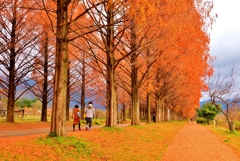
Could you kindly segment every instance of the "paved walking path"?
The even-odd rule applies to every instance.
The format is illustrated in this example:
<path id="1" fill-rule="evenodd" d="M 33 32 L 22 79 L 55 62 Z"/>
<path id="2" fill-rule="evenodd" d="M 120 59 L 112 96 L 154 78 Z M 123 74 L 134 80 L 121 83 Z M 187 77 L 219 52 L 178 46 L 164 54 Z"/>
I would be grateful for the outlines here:
<path id="1" fill-rule="evenodd" d="M 24 136 L 38 134 L 47 134 L 45 135 L 49 134 L 50 130 L 50 128 L 38 128 L 36 129 L 29 129 L 13 130 L 6 130 L 0 131 L 0 138 L 12 137 L 17 136 Z M 69 132 L 72 131 L 72 127 L 67 127 L 67 131 Z"/>
<path id="2" fill-rule="evenodd" d="M 187 125 L 182 129 L 179 132 L 176 136 L 173 141 L 168 147 L 166 151 L 163 156 L 162 161 L 240 161 L 240 156 L 229 146 L 225 143 L 218 137 L 212 133 L 205 127 L 201 125 L 195 124 L 197 125 L 190 124 L 192 125 Z"/>
<path id="3" fill-rule="evenodd" d="M 18 136 L 24 136 L 38 134 L 47 134 L 45 135 L 49 134 L 50 130 L 50 128 L 38 128 L 34 129 L 24 129 L 8 130 L 0 130 L 0 138 L 4 138 Z M 73 130 L 72 126 L 68 126 L 70 127 L 67 127 L 67 132 L 73 132 Z M 131 124 L 121 124 L 117 125 L 117 127 L 121 127 L 128 126 Z M 92 129 L 100 128 L 104 126 L 98 125 L 95 126 L 92 126 Z M 87 126 L 81 126 L 81 130 L 85 130 L 85 127 Z"/>

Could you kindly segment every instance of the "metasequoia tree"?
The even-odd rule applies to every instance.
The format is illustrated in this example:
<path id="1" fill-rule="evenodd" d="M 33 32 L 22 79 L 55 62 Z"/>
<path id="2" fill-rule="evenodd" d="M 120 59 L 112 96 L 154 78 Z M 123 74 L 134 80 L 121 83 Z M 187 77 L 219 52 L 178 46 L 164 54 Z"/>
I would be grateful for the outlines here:
<path id="1" fill-rule="evenodd" d="M 183 20 L 185 19 L 189 21 L 190 13 L 192 12 L 196 13 L 193 6 L 189 1 L 181 2 L 173 0 L 168 2 L 164 3 L 158 1 L 154 2 L 154 6 L 148 5 L 142 5 L 143 3 L 139 3 L 141 7 L 137 8 L 136 4 L 134 3 L 135 10 L 128 12 L 133 17 L 129 16 L 128 18 L 129 28 L 129 38 L 126 38 L 124 45 L 129 44 L 129 48 L 131 52 L 129 62 L 128 60 L 131 70 L 126 69 L 125 64 L 121 70 L 125 67 L 125 74 L 130 74 L 131 80 L 131 87 L 128 91 L 132 98 L 132 124 L 139 124 L 139 97 L 138 92 L 148 71 L 153 63 L 157 60 L 162 53 L 165 52 L 165 56 L 168 56 L 169 48 L 175 48 L 175 50 L 179 50 L 183 50 L 184 47 L 180 46 L 184 43 L 184 36 L 182 41 L 182 35 L 177 33 L 182 30 L 184 22 Z M 126 89 L 127 84 L 127 80 L 121 80 L 119 85 Z M 151 50 L 144 52 L 140 49 L 150 45 L 151 43 Z M 195 32 L 193 27 L 190 28 L 192 29 L 190 32 L 186 29 L 183 30 L 189 35 Z M 144 24 L 144 19 L 139 19 L 135 17 L 145 17 L 150 25 Z M 143 59 L 152 60 L 144 67 L 143 63 Z M 155 17 L 151 15 L 151 10 L 152 8 L 157 16 Z M 155 22 L 160 23 L 160 25 L 155 25 L 151 22 L 150 17 L 154 23 Z M 202 24 L 199 23 L 195 26 L 199 27 L 196 29 L 200 29 Z M 181 54 L 181 51 L 179 52 L 173 51 L 177 54 Z M 152 45 L 153 46 L 157 46 L 154 51 Z M 160 118 L 160 112 L 158 112 L 158 118 Z M 180 4 L 174 6 L 171 4 L 175 4 L 178 3 Z M 119 77 L 119 79 L 125 78 L 127 77 Z M 200 21 L 199 17 L 196 19 Z M 173 11 L 172 8 L 176 8 Z M 121 85 L 125 82 L 125 85 Z M 149 56 L 144 56 L 144 54 L 147 55 Z M 154 45 L 152 44 L 154 40 Z M 127 46 L 122 46 L 125 48 Z M 166 60 L 168 58 L 163 58 Z M 142 68 L 142 71 L 139 70 Z M 149 41 L 149 39 L 153 41 Z M 149 91 L 148 97 L 150 93 Z"/>
<path id="2" fill-rule="evenodd" d="M 73 59 L 72 59 L 76 67 L 73 65 L 71 70 L 73 71 L 77 69 L 74 74 L 73 78 L 77 78 L 72 85 L 71 90 L 72 100 L 75 102 L 79 102 L 81 105 L 81 113 L 83 117 L 85 105 L 85 100 L 91 100 L 96 104 L 102 104 L 105 108 L 106 106 L 106 99 L 103 104 L 102 100 L 101 102 L 103 94 L 107 91 L 104 89 L 103 91 L 102 82 L 102 76 L 100 72 L 95 68 L 94 63 L 88 53 L 91 53 L 98 52 L 98 49 L 95 47 L 90 45 L 85 37 L 94 37 L 94 34 L 88 34 L 83 37 L 79 37 L 75 39 L 72 40 L 70 44 L 74 51 L 70 53 L 70 57 L 71 55 Z M 86 17 L 85 19 L 82 19 L 80 23 L 75 23 L 73 33 L 75 35 L 82 35 L 82 33 L 87 33 L 92 31 L 92 30 L 87 27 L 86 28 L 82 28 L 81 24 L 82 22 L 83 23 L 93 29 L 93 31 L 98 27 L 93 27 L 94 25 L 93 21 L 91 21 L 91 19 Z M 84 10 L 88 8 L 89 7 L 85 6 L 86 8 L 83 7 L 82 10 Z"/>
<path id="3" fill-rule="evenodd" d="M 119 69 L 118 80 L 118 84 L 121 88 L 125 89 L 127 93 L 131 96 L 132 119 L 131 124 L 134 125 L 139 125 L 139 90 L 143 84 L 145 79 L 149 72 L 150 68 L 156 60 L 158 56 L 158 53 L 153 53 L 149 46 L 153 44 L 154 41 L 163 36 L 162 28 L 158 23 L 161 18 L 155 14 L 151 13 L 153 12 L 157 13 L 153 5 L 151 5 L 142 1 L 137 4 L 133 1 L 129 1 L 129 7 L 130 9 L 126 11 L 125 25 L 126 31 L 124 37 L 121 41 L 120 48 L 120 54 L 127 53 L 124 55 L 129 55 L 120 65 Z M 154 2 L 154 4 L 158 2 Z M 124 77 L 121 76 L 124 75 Z"/>
<path id="4" fill-rule="evenodd" d="M 97 32 L 95 32 L 91 35 L 86 35 L 85 38 L 89 46 L 89 52 L 85 52 L 91 57 L 92 61 L 92 67 L 96 70 L 103 75 L 106 80 L 105 84 L 106 86 L 106 99 L 107 97 L 106 103 L 107 111 L 106 122 L 106 126 L 115 126 L 117 123 L 117 109 L 116 86 L 116 82 L 115 77 L 116 73 L 116 68 L 118 64 L 124 57 L 117 54 L 118 39 L 121 39 L 124 30 L 116 30 L 116 26 L 122 25 L 123 21 L 123 17 L 121 13 L 121 9 L 123 9 L 122 5 L 124 2 L 109 0 L 108 1 L 104 1 L 103 5 L 94 8 L 94 10 L 89 11 L 89 15 L 94 24 L 99 28 Z M 88 0 L 86 4 L 86 8 L 92 5 L 95 2 Z"/>
<path id="5" fill-rule="evenodd" d="M 81 8 L 83 2 L 74 1 L 70 0 L 57 0 L 56 6 L 48 5 L 52 1 L 41 1 L 49 18 L 52 29 L 55 33 L 56 39 L 56 52 L 55 65 L 54 88 L 54 95 L 53 99 L 52 110 L 51 127 L 50 132 L 59 136 L 67 136 L 66 125 L 66 109 L 70 107 L 68 107 L 69 95 L 68 87 L 70 80 L 69 74 L 68 45 L 69 42 L 85 34 L 86 34 L 84 30 L 80 30 L 85 27 L 79 29 L 74 27 L 81 18 L 85 18 L 84 16 L 88 10 L 96 5 L 100 4 L 96 3 L 89 8 L 85 9 Z M 55 17 L 52 13 L 56 9 L 56 18 L 57 16 L 56 28 L 54 28 L 53 21 Z M 86 24 L 85 28 L 89 28 Z"/>
<path id="6" fill-rule="evenodd" d="M 70 74 L 71 78 L 70 88 L 71 94 L 71 100 L 80 104 L 81 104 L 81 113 L 82 117 L 84 115 L 85 101 L 86 100 L 90 100 L 94 102 L 95 105 L 95 100 L 96 100 L 98 96 L 98 92 L 99 78 L 100 77 L 98 72 L 94 71 L 88 64 L 92 64 L 91 63 L 84 53 L 81 54 L 74 54 L 80 59 L 76 59 L 74 56 L 71 62 L 71 70 Z"/>
<path id="7" fill-rule="evenodd" d="M 5 78 L 0 80 L 0 87 L 4 90 L 4 94 L 8 99 L 7 112 L 7 116 L 6 121 L 10 122 L 14 122 L 14 103 L 26 90 L 21 91 L 20 93 L 16 91 L 17 87 L 27 81 L 25 77 L 32 69 L 34 63 L 34 59 L 37 52 L 35 49 L 36 42 L 38 41 L 38 32 L 34 32 L 37 26 L 33 24 L 33 22 L 29 20 L 33 19 L 34 13 L 24 8 L 24 1 L 15 0 L 11 1 L 5 1 L 5 7 L 1 9 L 0 20 L 0 24 L 1 32 L 0 30 L 1 53 L 0 59 L 1 65 L 0 70 L 2 75 L 3 74 Z"/>
<path id="8" fill-rule="evenodd" d="M 155 89 L 153 92 L 155 98 L 156 106 L 156 122 L 159 122 L 165 119 L 164 115 L 165 113 L 166 108 L 165 107 L 165 103 L 167 98 L 172 98 L 176 92 L 176 84 L 177 84 L 181 85 L 181 81 L 185 80 L 179 76 L 180 71 L 175 67 L 170 65 L 173 64 L 174 59 L 173 55 L 170 56 L 173 56 L 167 59 L 162 59 L 162 61 L 160 61 L 161 59 L 158 60 L 156 65 L 154 66 L 156 67 L 153 73 L 155 75 L 155 79 L 154 84 Z"/>
<path id="9" fill-rule="evenodd" d="M 76 75 L 77 72 L 75 71 L 79 66 L 76 64 L 79 62 L 76 62 L 74 56 L 73 58 L 71 54 L 67 55 L 69 56 L 69 61 L 67 75 L 68 75 L 67 82 L 67 97 L 66 114 L 66 120 L 69 121 L 70 119 L 70 114 L 69 116 L 70 108 L 70 104 L 72 92 L 72 88 L 76 82 L 77 80 L 78 82 L 79 75 Z M 71 53 L 73 52 L 73 48 L 71 48 L 71 45 L 68 49 L 68 52 Z"/>
<path id="10" fill-rule="evenodd" d="M 208 95 L 210 98 L 211 103 L 221 111 L 226 118 L 228 123 L 229 128 L 230 132 L 234 130 L 232 125 L 231 123 L 233 120 L 233 116 L 237 114 L 239 112 L 240 108 L 239 106 L 240 102 L 240 95 L 239 84 L 236 83 L 239 81 L 240 75 L 240 68 L 233 65 L 229 66 L 229 70 L 227 72 L 226 68 L 224 68 L 219 71 L 207 80 L 208 90 Z M 222 103 L 225 108 L 220 107 Z"/>
<path id="11" fill-rule="evenodd" d="M 86 2 L 80 3 L 76 1 L 72 1 L 70 5 L 70 14 L 69 18 L 70 23 L 69 36 L 70 47 L 73 51 L 69 51 L 69 56 L 71 60 L 70 64 L 68 80 L 69 83 L 68 88 L 68 98 L 67 115 L 67 119 L 68 117 L 70 100 L 75 100 L 76 103 L 80 101 L 81 107 L 81 114 L 83 117 L 85 105 L 85 100 L 90 98 L 95 95 L 93 91 L 94 87 L 91 87 L 93 82 L 95 81 L 94 76 L 96 79 L 97 75 L 92 73 L 95 72 L 90 68 L 88 64 L 90 60 L 87 56 L 82 50 L 86 50 L 85 42 L 82 37 L 95 31 L 96 31 L 98 27 L 93 26 L 93 24 L 86 15 L 88 11 L 102 3 L 101 0 L 98 4 L 97 2 L 87 8 L 84 7 Z M 75 64 L 78 63 L 77 68 L 77 72 L 74 71 L 75 67 L 73 64 Z M 78 72 L 78 77 L 74 76 Z M 80 99 L 78 100 L 75 99 L 80 97 Z"/>
<path id="12" fill-rule="evenodd" d="M 126 28 L 130 28 L 129 21 L 127 26 L 125 22 L 127 19 L 126 17 L 130 14 L 125 14 L 128 12 L 127 9 L 130 1 L 123 2 L 121 1 L 114 1 L 110 0 L 106 1 L 104 5 L 100 7 L 96 7 L 93 11 L 89 12 L 89 15 L 96 25 L 100 27 L 98 31 L 93 35 L 86 38 L 89 43 L 89 50 L 92 51 L 90 48 L 95 48 L 99 51 L 88 52 L 88 55 L 91 56 L 93 61 L 95 61 L 95 69 L 102 73 L 106 79 L 107 93 L 107 113 L 106 126 L 115 126 L 117 122 L 117 114 L 116 91 L 116 70 L 119 63 L 127 57 L 131 55 L 135 52 L 137 48 L 132 48 L 129 46 L 125 43 L 126 39 L 123 37 L 125 33 Z M 135 120 L 133 124 L 139 124 L 139 118 L 137 114 L 137 109 L 133 112 Z M 129 51 L 124 51 L 124 44 L 126 45 L 125 49 Z M 136 107 L 137 103 L 134 103 L 134 107 Z M 92 1 L 88 1 L 90 5 Z M 138 5 L 139 9 L 142 5 Z M 130 35 L 130 31 L 126 34 Z M 136 99 L 132 99 L 136 102 Z"/>
<path id="13" fill-rule="evenodd" d="M 32 71 L 30 79 L 34 80 L 34 84 L 25 83 L 25 84 L 29 89 L 39 100 L 42 104 L 41 115 L 41 121 L 47 121 L 47 109 L 48 103 L 52 102 L 53 94 L 53 85 L 54 69 L 55 47 L 55 41 L 53 32 L 54 28 L 51 28 L 51 23 L 54 23 L 55 19 L 49 19 L 42 8 L 41 3 L 40 3 L 36 1 L 34 4 L 30 4 L 26 2 L 25 7 L 29 9 L 31 11 L 36 9 L 38 13 L 40 13 L 35 15 L 34 19 L 32 21 L 39 26 L 38 32 L 40 33 L 39 37 L 39 41 L 36 47 L 39 53 L 34 60 L 35 61 L 35 65 L 33 67 L 33 71 Z M 53 6 L 53 3 L 48 3 L 48 7 L 50 11 L 52 11 L 51 7 Z"/>
<path id="14" fill-rule="evenodd" d="M 33 70 L 31 74 L 31 79 L 34 80 L 34 85 L 29 85 L 31 84 L 26 83 L 26 85 L 29 89 L 38 99 L 42 103 L 41 116 L 41 121 L 47 121 L 47 106 L 50 101 L 52 101 L 53 93 L 53 78 L 52 80 L 54 73 L 54 61 L 53 52 L 54 48 L 49 39 L 51 40 L 51 38 L 49 38 L 49 32 L 48 34 L 45 28 L 45 31 L 43 31 L 42 35 L 40 35 L 41 38 L 39 42 L 39 53 L 36 57 L 34 61 L 35 61 L 35 65 L 33 66 Z"/>
<path id="15" fill-rule="evenodd" d="M 79 102 L 81 105 L 81 113 L 83 116 L 84 112 L 85 104 L 85 100 L 91 100 L 95 103 L 93 104 L 99 103 L 98 100 L 101 100 L 102 96 L 100 96 L 103 91 L 99 87 L 102 83 L 101 78 L 102 77 L 99 72 L 96 68 L 94 64 L 94 60 L 93 62 L 89 53 L 99 52 L 98 51 L 98 49 L 94 46 L 92 46 L 88 39 L 92 39 L 95 35 L 94 33 L 98 30 L 99 26 L 95 25 L 93 20 L 88 15 L 79 21 L 74 23 L 74 26 L 72 26 L 72 31 L 73 38 L 70 44 L 73 48 L 75 50 L 69 54 L 73 56 L 75 63 L 78 63 L 77 68 L 78 68 L 77 73 L 79 75 L 78 80 L 80 81 L 75 81 L 74 85 L 72 87 L 72 100 L 75 102 Z M 86 1 L 80 8 L 79 6 L 78 12 L 86 11 L 91 12 L 91 8 L 98 7 L 94 5 L 96 4 L 91 4 L 91 1 Z M 106 107 L 106 100 L 103 104 L 104 107 Z M 88 27 L 83 27 L 82 24 L 86 24 L 84 25 Z M 99 1 L 99 4 L 101 4 L 101 1 Z M 105 90 L 104 90 L 105 93 L 107 91 Z"/>
<path id="16" fill-rule="evenodd" d="M 107 27 L 106 31 L 107 33 L 105 38 L 106 42 L 106 46 L 107 68 L 107 107 L 106 126 L 107 126 L 111 127 L 116 125 L 117 119 L 117 110 L 116 91 L 116 84 L 115 75 L 116 59 L 114 51 L 115 46 L 114 41 L 115 36 L 114 35 L 114 9 L 114 5 L 113 0 L 108 0 L 106 9 L 107 17 L 106 16 L 107 23 Z"/>
<path id="17" fill-rule="evenodd" d="M 198 75 L 201 73 L 196 74 L 197 72 L 193 69 L 198 67 L 196 62 L 196 65 L 192 65 L 190 69 L 189 68 L 188 60 L 192 60 L 190 55 L 182 60 L 178 59 L 182 56 L 177 57 L 173 57 L 173 59 L 169 58 L 170 62 L 166 60 L 162 60 L 166 63 L 161 62 L 162 68 L 159 64 L 156 73 L 155 95 L 157 106 L 156 110 L 157 116 L 157 122 L 164 121 L 168 120 L 168 111 L 171 110 L 171 113 L 176 112 L 187 118 L 191 117 L 195 114 L 194 108 L 199 105 L 199 98 L 201 97 L 200 93 L 202 85 L 201 77 L 204 76 L 204 72 L 201 72 L 203 75 Z M 185 63 L 179 63 L 183 61 Z"/>
<path id="18" fill-rule="evenodd" d="M 139 4 L 139 9 L 136 9 L 131 12 L 126 12 L 121 6 L 127 5 L 122 2 L 114 1 L 106 1 L 105 6 L 95 7 L 94 10 L 89 10 L 89 14 L 90 18 L 98 28 L 97 33 L 96 31 L 92 37 L 84 37 L 89 45 L 90 52 L 85 52 L 95 61 L 95 65 L 98 69 L 104 75 L 106 79 L 107 91 L 107 117 L 106 126 L 114 126 L 116 123 L 116 95 L 115 70 L 119 62 L 126 58 L 129 55 L 131 55 L 131 66 L 135 66 L 130 69 L 133 71 L 131 77 L 133 78 L 132 80 L 139 80 L 136 77 L 136 70 L 139 63 L 136 63 L 136 52 L 139 57 L 141 52 L 137 51 L 139 46 L 136 41 L 140 42 L 142 38 L 136 39 L 138 35 L 136 36 L 137 31 L 135 27 L 139 24 L 142 24 L 140 19 L 135 20 L 129 16 L 127 26 L 122 25 L 123 20 L 127 20 L 125 17 L 131 13 L 138 14 L 143 13 L 147 10 Z M 122 38 L 123 38 L 121 34 L 125 33 L 126 26 L 132 32 L 128 32 L 128 34 L 131 39 L 128 44 L 129 44 L 130 44 L 123 53 L 118 47 L 119 43 L 127 44 Z M 138 105 L 137 101 L 132 102 L 134 109 L 133 111 L 134 115 L 133 124 L 138 124 L 139 119 L 138 116 Z M 84 3 L 88 8 L 94 4 L 87 0 L 87 3 Z M 161 6 L 162 3 L 155 2 L 154 5 Z M 173 26 L 166 23 L 167 25 L 164 24 L 166 30 L 169 26 Z M 99 49 L 98 52 L 90 49 L 95 48 Z M 114 26 L 120 26 L 124 26 L 123 28 L 119 27 L 114 29 Z M 133 96 L 134 100 L 138 100 L 137 96 Z M 136 81 L 131 84 L 136 87 Z M 143 38 L 145 34 L 148 32 L 143 32 Z M 173 7 L 171 5 L 165 8 Z M 167 8 L 165 12 L 170 11 Z M 185 2 L 182 6 L 186 6 Z M 177 16 L 173 17 L 177 20 Z M 178 40 L 174 36 L 175 41 Z M 135 94 L 137 90 L 133 90 Z M 134 7 L 130 7 L 131 10 Z M 179 30 L 175 30 L 176 33 Z M 113 12 L 116 16 L 114 17 Z M 174 41 L 170 42 L 173 44 Z M 178 13 L 174 14 L 178 15 Z M 98 14 L 99 16 L 95 16 Z M 165 48 L 167 47 L 165 44 Z M 102 54 L 106 53 L 106 55 Z M 135 12 L 139 11 L 138 13 Z M 168 16 L 171 17 L 172 15 Z"/>
<path id="19" fill-rule="evenodd" d="M 201 96 L 200 91 L 203 84 L 200 78 L 205 75 L 204 72 L 199 72 L 198 74 L 194 68 L 198 69 L 197 63 L 191 66 L 193 68 L 189 68 L 188 60 L 192 61 L 191 60 L 191 56 L 186 57 L 183 59 L 179 59 L 182 55 L 176 55 L 176 57 L 172 54 L 166 59 L 162 59 L 162 61 L 158 60 L 155 66 L 155 70 L 153 72 L 155 75 L 155 80 L 154 85 L 155 89 L 154 94 L 156 102 L 156 122 L 168 120 L 167 115 L 168 110 L 171 110 L 173 112 L 177 112 L 189 117 L 194 115 L 194 108 L 198 106 L 199 102 L 198 100 Z M 174 102 L 178 102 L 179 103 L 178 107 L 181 106 L 181 109 L 176 109 Z M 193 110 L 184 110 L 189 108 Z M 163 56 L 166 57 L 165 53 Z M 186 112 L 181 111 L 183 110 Z"/>
<path id="20" fill-rule="evenodd" d="M 123 88 L 117 88 L 117 95 L 118 111 L 118 119 L 122 119 L 122 121 L 126 121 L 126 116 L 127 118 L 126 114 L 128 108 L 129 110 L 128 103 L 129 102 L 131 101 L 129 96 Z"/>
<path id="21" fill-rule="evenodd" d="M 67 99 L 68 77 L 68 32 L 69 28 L 68 17 L 68 6 L 71 1 L 67 0 L 60 0 L 58 1 L 57 2 L 57 16 L 56 43 L 56 53 L 55 66 L 54 87 L 54 94 L 52 108 L 51 126 L 50 133 L 55 134 L 59 136 L 65 136 L 67 135 L 66 124 L 66 113 Z"/>
<path id="22" fill-rule="evenodd" d="M 137 63 L 143 61 L 145 57 L 143 55 L 146 53 L 142 51 L 138 51 L 141 53 L 137 53 L 135 56 L 140 58 L 133 60 L 136 62 L 131 65 L 130 60 L 125 62 L 126 63 L 122 62 L 120 67 L 118 71 L 119 72 L 117 76 L 118 84 L 120 87 L 124 89 L 131 98 L 131 102 L 132 116 L 132 125 L 136 125 L 139 124 L 139 108 L 140 100 L 139 91 L 143 84 L 144 84 L 144 80 L 149 78 L 150 80 L 149 71 L 151 66 L 156 60 L 157 59 L 150 60 L 152 61 L 146 61 L 151 63 L 145 63 L 147 64 L 141 63 Z M 148 119 L 150 122 L 150 109 L 148 115 Z M 148 96 L 150 100 L 150 93 L 148 93 Z M 144 91 L 140 94 L 143 95 Z M 150 85 L 147 87 L 150 88 Z"/>
<path id="23" fill-rule="evenodd" d="M 201 95 L 200 92 L 204 84 L 202 80 L 205 76 L 209 74 L 209 68 L 208 61 L 210 57 L 208 53 L 208 49 L 209 37 L 203 29 L 206 24 L 203 20 L 204 19 L 195 8 L 195 7 L 187 2 L 181 2 L 182 7 L 178 7 L 174 10 L 169 12 L 165 15 L 171 21 L 166 21 L 168 27 L 169 24 L 173 27 L 168 29 L 166 33 L 167 39 L 160 41 L 158 46 L 165 49 L 162 55 L 154 68 L 156 77 L 155 78 L 155 90 L 157 121 L 166 120 L 167 113 L 169 109 L 174 112 L 180 113 L 185 117 L 189 117 L 194 115 L 194 108 L 198 106 Z M 180 103 L 176 111 L 176 104 L 172 103 L 176 101 Z M 182 105 L 178 99 L 185 102 Z M 187 109 L 193 109 L 191 110 L 185 110 Z"/>
<path id="24" fill-rule="evenodd" d="M 147 81 L 146 84 L 146 98 L 147 106 L 146 115 L 147 123 L 151 123 L 151 92 L 153 88 L 154 90 L 154 87 L 152 85 L 152 78 L 151 80 L 152 75 L 150 71 L 151 71 L 150 68 L 148 68 L 146 76 Z M 151 62 L 149 61 L 150 55 L 150 50 L 151 49 L 147 48 L 147 60 L 146 65 L 149 66 Z"/>

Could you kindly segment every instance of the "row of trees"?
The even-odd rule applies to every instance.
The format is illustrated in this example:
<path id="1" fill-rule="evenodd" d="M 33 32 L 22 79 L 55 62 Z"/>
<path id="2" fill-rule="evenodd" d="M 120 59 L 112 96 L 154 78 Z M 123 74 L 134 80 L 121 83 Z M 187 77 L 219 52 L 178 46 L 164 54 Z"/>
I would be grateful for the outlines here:
<path id="1" fill-rule="evenodd" d="M 47 104 L 52 101 L 51 133 L 66 137 L 66 121 L 69 117 L 69 104 L 71 99 L 80 103 L 83 112 L 86 99 L 95 99 L 95 102 L 106 107 L 106 126 L 115 126 L 117 122 L 117 104 L 121 104 L 125 107 L 126 102 L 130 102 L 132 125 L 139 125 L 139 105 L 142 101 L 147 102 L 148 109 L 147 116 L 148 122 L 150 122 L 150 107 L 155 105 L 157 122 L 165 120 L 168 108 L 181 117 L 190 117 L 195 114 L 195 109 L 199 104 L 205 76 L 212 74 L 211 67 L 208 63 L 211 58 L 208 52 L 209 36 L 206 32 L 208 27 L 213 23 L 214 17 L 209 14 L 213 6 L 213 2 L 207 2 L 188 0 L 154 0 L 150 2 L 143 0 L 86 0 L 82 1 L 64 0 L 53 1 L 49 0 L 44 1 L 38 0 L 0 0 L 0 25 L 1 29 L 0 36 L 0 65 L 1 77 L 0 82 L 1 92 L 8 98 L 7 115 L 7 121 L 14 122 L 14 102 L 22 96 L 25 91 L 31 91 L 42 103 L 42 121 L 46 121 Z"/>

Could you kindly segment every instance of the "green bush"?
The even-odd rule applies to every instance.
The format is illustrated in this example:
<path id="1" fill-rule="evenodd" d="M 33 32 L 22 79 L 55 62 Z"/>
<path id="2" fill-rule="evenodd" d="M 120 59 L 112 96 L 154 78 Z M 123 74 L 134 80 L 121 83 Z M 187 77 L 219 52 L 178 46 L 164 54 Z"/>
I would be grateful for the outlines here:
<path id="1" fill-rule="evenodd" d="M 203 118 L 204 117 L 200 117 L 196 119 L 196 122 L 199 123 L 207 123 L 207 119 Z"/>
<path id="2" fill-rule="evenodd" d="M 199 109 L 197 108 L 196 110 L 198 114 L 198 116 L 206 119 L 208 124 L 210 124 L 210 121 L 215 119 L 213 118 L 218 115 L 220 112 L 218 108 L 214 105 L 210 103 L 204 103 L 202 107 Z"/>

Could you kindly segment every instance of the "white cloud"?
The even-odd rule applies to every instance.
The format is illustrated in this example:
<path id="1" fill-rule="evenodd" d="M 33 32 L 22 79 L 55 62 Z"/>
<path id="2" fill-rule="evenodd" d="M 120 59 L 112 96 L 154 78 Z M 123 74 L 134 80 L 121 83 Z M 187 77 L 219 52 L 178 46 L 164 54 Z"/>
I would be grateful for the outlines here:
<path id="1" fill-rule="evenodd" d="M 213 28 L 210 32 L 210 39 L 211 37 L 210 46 L 210 53 L 212 56 L 216 56 L 216 59 L 213 64 L 215 68 L 215 70 L 220 67 L 228 65 L 233 64 L 240 66 L 240 23 L 239 18 L 240 12 L 239 8 L 240 4 L 240 0 L 214 0 L 214 7 L 212 13 L 217 13 L 218 17 L 215 24 L 213 24 Z"/>
<path id="2" fill-rule="evenodd" d="M 236 66 L 240 67 L 240 23 L 239 19 L 240 11 L 239 6 L 240 8 L 240 0 L 213 0 L 214 2 L 214 7 L 211 13 L 214 14 L 218 13 L 218 17 L 212 27 L 212 29 L 210 32 L 210 39 L 211 37 L 210 46 L 210 55 L 215 56 L 216 60 L 213 62 L 214 70 L 217 72 L 225 67 L 226 71 L 225 74 L 229 73 L 229 66 L 235 65 Z M 207 93 L 202 93 L 202 97 L 200 101 L 209 99 L 208 95 L 205 94 Z M 239 77 L 236 84 L 240 84 L 240 79 Z"/>

